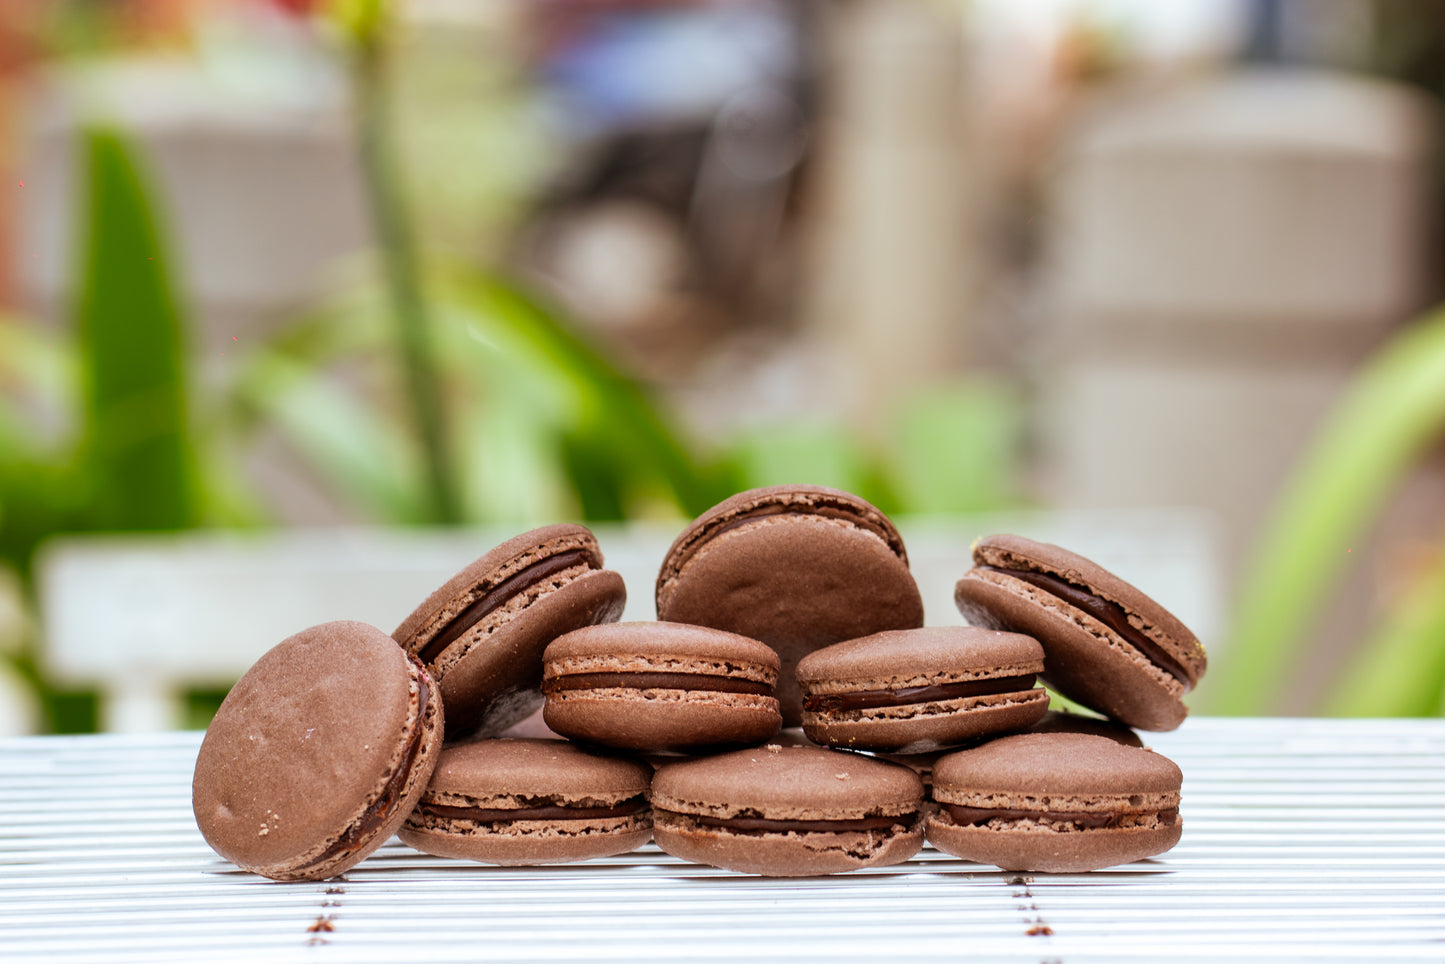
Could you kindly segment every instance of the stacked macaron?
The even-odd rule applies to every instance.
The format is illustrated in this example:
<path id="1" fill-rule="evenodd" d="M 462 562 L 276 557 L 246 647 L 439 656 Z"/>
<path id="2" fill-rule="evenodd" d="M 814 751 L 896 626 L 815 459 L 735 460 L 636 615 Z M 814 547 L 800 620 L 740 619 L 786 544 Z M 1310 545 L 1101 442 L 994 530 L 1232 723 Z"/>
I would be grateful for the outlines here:
<path id="1" fill-rule="evenodd" d="M 972 626 L 923 627 L 923 606 L 899 532 L 883 513 L 855 495 L 817 486 L 781 486 L 740 493 L 699 516 L 668 549 L 655 584 L 658 621 L 619 623 L 627 592 L 589 531 L 578 525 L 551 525 L 503 542 L 437 589 L 389 636 L 361 623 L 331 623 L 300 633 L 274 648 L 236 685 L 212 723 L 198 757 L 192 796 L 198 826 L 217 852 L 242 868 L 281 880 L 319 880 L 351 869 L 392 835 L 431 855 L 499 864 L 543 864 L 623 854 L 652 840 L 670 855 L 741 872 L 778 876 L 818 875 L 901 862 L 924 846 L 1010 870 L 1078 872 L 1160 854 L 1180 838 L 1178 767 L 1143 746 L 1131 727 L 1171 730 L 1185 717 L 1183 697 L 1205 671 L 1204 649 L 1176 619 L 1132 586 L 1072 552 L 1009 535 L 980 539 L 954 598 Z M 1041 682 L 1100 716 L 1053 713 Z"/>

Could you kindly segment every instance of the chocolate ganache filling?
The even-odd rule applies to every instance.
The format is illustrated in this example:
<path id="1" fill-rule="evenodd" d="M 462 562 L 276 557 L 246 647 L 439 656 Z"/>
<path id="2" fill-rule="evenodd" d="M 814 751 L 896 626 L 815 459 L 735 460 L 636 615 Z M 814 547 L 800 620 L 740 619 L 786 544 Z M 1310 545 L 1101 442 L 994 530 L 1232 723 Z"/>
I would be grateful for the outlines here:
<path id="1" fill-rule="evenodd" d="M 824 505 L 764 504 L 740 512 L 703 530 L 686 546 L 681 549 L 673 567 L 674 571 L 680 570 L 704 543 L 718 536 L 763 518 L 789 516 L 823 518 L 841 520 L 872 533 L 884 541 L 896 555 L 907 560 L 897 533 L 892 533 L 882 524 L 866 517 L 855 508 Z"/>
<path id="2" fill-rule="evenodd" d="M 579 690 L 618 688 L 687 690 L 771 696 L 774 688 L 765 682 L 743 679 L 695 674 L 654 672 L 616 672 L 612 673 L 586 673 L 554 677 L 543 681 L 543 693 Z"/>
<path id="3" fill-rule="evenodd" d="M 1182 683 L 1187 693 L 1192 687 L 1192 681 L 1187 670 L 1156 642 L 1129 623 L 1125 610 L 1116 603 L 1104 599 L 1084 588 L 1052 575 L 1032 570 L 1011 569 L 979 564 L 979 570 L 1005 573 L 1032 585 L 1083 611 L 1108 627 L 1141 652 L 1147 659 Z"/>
<path id="4" fill-rule="evenodd" d="M 548 803 L 519 808 L 484 808 L 434 804 L 423 802 L 417 808 L 420 814 L 450 819 L 461 819 L 479 822 L 496 822 L 526 820 L 543 820 L 602 819 L 629 816 L 645 812 L 648 808 L 648 800 L 640 795 L 611 806 L 571 806 L 564 804 Z"/>
<path id="5" fill-rule="evenodd" d="M 1051 822 L 1070 822 L 1086 829 L 1098 829 L 1116 826 L 1125 814 L 1116 812 L 1046 811 L 1001 808 L 995 809 L 969 807 L 951 804 L 943 804 L 955 823 L 966 826 L 979 826 L 993 819 L 1014 820 L 1047 820 Z M 1157 816 L 1162 826 L 1173 826 L 1179 816 L 1177 807 L 1158 811 Z"/>
<path id="6" fill-rule="evenodd" d="M 439 633 L 418 650 L 417 654 L 425 663 L 431 663 L 445 651 L 447 647 L 460 638 L 482 620 L 514 597 L 566 570 L 584 564 L 594 569 L 600 566 L 592 550 L 583 548 L 566 551 L 540 560 L 506 578 L 473 601 L 464 609 Z"/>
<path id="7" fill-rule="evenodd" d="M 409 739 L 401 760 L 377 798 L 359 818 L 345 830 L 331 846 L 318 857 L 297 868 L 295 872 L 303 872 L 327 862 L 340 859 L 366 843 L 386 822 L 401 796 L 425 738 L 425 723 L 429 702 L 429 690 L 422 671 L 418 663 L 418 705 L 416 715 L 417 722 Z M 407 658 L 416 663 L 415 656 Z"/>
<path id="8" fill-rule="evenodd" d="M 838 712 L 900 706 L 1032 690 L 1035 682 L 1034 673 L 1018 676 L 884 690 L 874 690 L 843 693 L 810 695 L 805 697 L 803 707 L 808 712 Z"/>
<path id="9" fill-rule="evenodd" d="M 738 817 L 726 818 L 687 814 L 681 815 L 703 826 L 725 829 L 735 833 L 754 834 L 781 833 L 789 832 L 812 833 L 886 830 L 896 827 L 909 827 L 916 819 L 915 813 L 893 816 L 880 816 L 849 819 L 827 820 L 771 819 L 756 817 Z"/>

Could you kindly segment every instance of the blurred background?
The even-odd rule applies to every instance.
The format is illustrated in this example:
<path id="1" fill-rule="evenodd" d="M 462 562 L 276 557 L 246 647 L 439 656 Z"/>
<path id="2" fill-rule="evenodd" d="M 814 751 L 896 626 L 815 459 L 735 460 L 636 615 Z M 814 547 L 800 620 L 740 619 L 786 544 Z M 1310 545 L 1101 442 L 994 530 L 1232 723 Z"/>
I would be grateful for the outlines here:
<path id="1" fill-rule="evenodd" d="M 629 577 L 629 618 L 647 618 L 655 567 L 684 520 L 740 488 L 787 482 L 825 483 L 862 494 L 901 522 L 933 623 L 960 622 L 950 596 L 974 537 L 1005 527 L 1091 555 L 1170 605 L 1210 648 L 1212 669 L 1191 702 L 1197 713 L 1439 715 L 1445 704 L 1445 318 L 1439 315 L 1445 7 L 1417 0 L 3 0 L 0 35 L 0 733 L 202 726 L 232 679 L 278 638 L 322 618 L 365 618 L 389 629 L 452 570 L 517 530 L 569 518 L 596 526 L 610 560 Z"/>

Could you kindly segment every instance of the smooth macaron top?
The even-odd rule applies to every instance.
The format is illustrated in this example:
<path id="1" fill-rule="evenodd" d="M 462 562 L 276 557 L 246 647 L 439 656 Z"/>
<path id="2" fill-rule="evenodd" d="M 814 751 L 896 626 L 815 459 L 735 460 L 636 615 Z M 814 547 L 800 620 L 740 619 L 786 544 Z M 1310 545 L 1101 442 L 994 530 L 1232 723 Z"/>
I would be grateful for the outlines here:
<path id="1" fill-rule="evenodd" d="M 1187 675 L 1186 688 L 1192 687 L 1207 668 L 1207 657 L 1203 645 L 1180 621 L 1149 596 L 1090 560 L 1053 544 L 1036 542 L 1016 535 L 1000 534 L 982 538 L 973 545 L 973 557 L 976 565 L 993 567 L 1007 571 L 1033 572 L 1055 577 L 1120 607 L 1128 617 L 1128 622 L 1172 658 Z"/>
<path id="2" fill-rule="evenodd" d="M 751 817 L 780 820 L 845 820 L 910 814 L 919 809 L 923 785 L 917 774 L 908 768 L 856 754 L 819 748 L 771 745 L 662 766 L 653 779 L 653 806 L 660 810 L 716 818 Z"/>
<path id="3" fill-rule="evenodd" d="M 892 523 L 882 512 L 858 496 L 828 487 L 808 485 L 784 485 L 753 489 L 735 495 L 719 503 L 702 514 L 680 534 L 669 549 L 659 573 L 656 588 L 658 610 L 663 611 L 675 578 L 700 547 L 724 532 L 785 515 L 799 515 L 831 520 L 869 532 L 881 540 L 907 566 L 907 554 L 901 537 Z"/>
<path id="4" fill-rule="evenodd" d="M 605 624 L 581 628 L 554 640 L 544 651 L 544 679 L 577 674 L 606 673 L 682 673 L 746 679 L 775 684 L 781 663 L 775 651 L 757 640 L 720 630 L 687 624 L 663 622 L 630 622 Z"/>
<path id="5" fill-rule="evenodd" d="M 887 631 L 839 643 L 817 650 L 800 660 L 796 678 L 810 693 L 843 692 L 866 685 L 908 687 L 992 677 L 1036 674 L 1043 670 L 1043 651 L 1037 640 L 1025 635 L 966 626 L 956 626 Z"/>
<path id="6" fill-rule="evenodd" d="M 646 793 L 651 783 L 652 768 L 641 760 L 595 752 L 562 740 L 524 739 L 491 739 L 451 746 L 443 750 L 427 791 L 428 798 L 450 795 L 463 796 L 482 804 L 495 807 L 526 806 L 541 798 L 580 804 L 607 805 Z"/>
<path id="7" fill-rule="evenodd" d="M 219 854 L 244 867 L 270 875 L 298 869 L 323 854 L 347 828 L 359 825 L 397 777 L 405 781 L 407 766 L 431 768 L 435 755 L 426 752 L 423 718 L 432 685 L 421 668 L 383 631 L 363 623 L 343 621 L 319 625 L 291 636 L 264 654 L 230 691 L 209 726 L 198 755 L 193 782 L 193 809 L 202 834 Z M 383 821 L 395 814 L 374 814 Z"/>
<path id="8" fill-rule="evenodd" d="M 936 761 L 933 770 L 934 797 L 944 801 L 952 791 L 973 794 L 1083 796 L 1117 797 L 1121 795 L 1178 793 L 1183 775 L 1175 763 L 1153 751 L 1127 746 L 1106 737 L 1072 733 L 1020 734 L 993 740 L 978 747 L 950 754 Z"/>

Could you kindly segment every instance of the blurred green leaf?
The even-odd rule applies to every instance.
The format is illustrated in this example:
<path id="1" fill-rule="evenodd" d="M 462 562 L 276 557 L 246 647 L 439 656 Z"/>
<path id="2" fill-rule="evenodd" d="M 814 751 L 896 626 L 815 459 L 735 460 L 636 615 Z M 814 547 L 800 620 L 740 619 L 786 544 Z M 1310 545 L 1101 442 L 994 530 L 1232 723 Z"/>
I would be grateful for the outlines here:
<path id="1" fill-rule="evenodd" d="M 696 515 L 728 495 L 729 482 L 716 468 L 705 466 L 695 459 L 677 431 L 640 384 L 626 375 L 599 350 L 555 313 L 518 288 L 497 278 L 464 271 L 450 272 L 435 288 L 438 294 L 474 315 L 483 335 L 494 339 L 521 359 L 528 359 L 535 375 L 553 378 L 556 391 L 574 393 L 588 420 L 604 426 L 613 444 L 631 449 L 630 475 L 654 471 L 664 482 L 684 514 Z"/>
<path id="2" fill-rule="evenodd" d="M 418 463 L 405 438 L 379 411 L 318 374 L 313 367 L 276 353 L 262 353 L 250 361 L 234 389 L 235 401 L 281 432 L 292 447 L 347 499 L 372 516 L 395 522 L 415 524 L 425 520 L 426 511 L 420 497 L 420 483 L 409 469 Z"/>
<path id="3" fill-rule="evenodd" d="M 1438 311 L 1405 329 L 1368 363 L 1326 421 L 1293 476 L 1243 578 L 1227 650 L 1214 668 L 1207 711 L 1234 714 L 1260 713 L 1305 647 L 1308 630 L 1346 567 L 1349 552 L 1406 471 L 1424 451 L 1445 437 L 1445 312 Z M 1409 644 L 1419 651 L 1431 644 L 1421 633 L 1389 632 L 1383 645 L 1393 650 Z M 1412 701 L 1403 699 L 1391 710 L 1377 703 L 1380 712 L 1404 712 Z M 1428 627 L 1428 615 L 1404 620 Z"/>
<path id="4" fill-rule="evenodd" d="M 906 397 L 891 421 L 894 427 L 887 444 L 889 477 L 900 501 L 913 513 L 973 512 L 995 510 L 1017 500 L 1025 410 L 1017 389 L 994 379 L 975 379 L 925 391 Z"/>
<path id="5" fill-rule="evenodd" d="M 1445 585 L 1441 585 L 1445 571 L 1438 567 L 1415 583 L 1390 609 L 1384 624 L 1355 652 L 1328 705 L 1330 716 L 1427 716 L 1440 714 L 1445 693 Z"/>
<path id="6" fill-rule="evenodd" d="M 86 431 L 83 460 L 91 484 L 92 526 L 112 529 L 174 529 L 197 522 L 192 456 L 188 442 L 182 318 L 171 283 L 169 252 L 152 214 L 156 207 L 130 147 L 117 131 L 91 128 L 82 135 L 87 222 L 82 228 L 78 278 L 83 279 L 74 311 L 79 341 Z"/>

